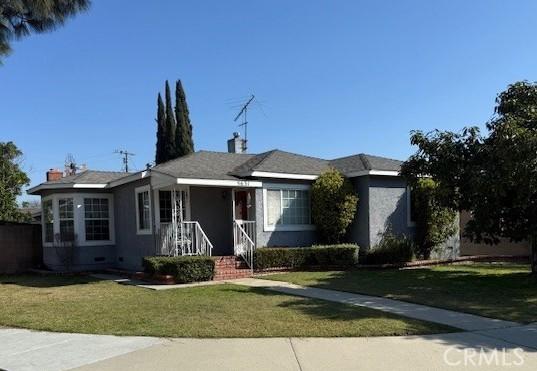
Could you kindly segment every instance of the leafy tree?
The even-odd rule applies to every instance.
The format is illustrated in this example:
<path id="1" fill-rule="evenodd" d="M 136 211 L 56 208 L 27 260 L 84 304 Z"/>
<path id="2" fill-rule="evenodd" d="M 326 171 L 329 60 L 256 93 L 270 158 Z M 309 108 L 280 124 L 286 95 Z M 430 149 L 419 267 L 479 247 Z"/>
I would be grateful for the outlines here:
<path id="1" fill-rule="evenodd" d="M 10 42 L 14 39 L 18 39 L 30 35 L 31 32 L 40 33 L 46 32 L 64 24 L 68 18 L 88 9 L 90 4 L 90 0 L 2 0 L 0 3 L 0 57 L 9 55 L 11 51 Z"/>
<path id="2" fill-rule="evenodd" d="M 165 119 L 166 135 L 164 145 L 165 161 L 173 159 L 177 157 L 176 152 L 176 140 L 175 142 L 176 123 L 174 113 L 172 106 L 171 95 L 169 84 L 166 79 L 165 88 Z"/>
<path id="3" fill-rule="evenodd" d="M 340 243 L 353 219 L 356 211 L 358 199 L 349 180 L 344 177 L 340 172 L 335 169 L 329 169 L 318 177 L 313 184 L 311 190 L 312 212 L 312 219 L 318 230 L 321 240 L 326 243 Z"/>
<path id="4" fill-rule="evenodd" d="M 420 178 L 412 185 L 413 199 L 413 208 L 415 216 L 416 227 L 415 238 L 415 252 L 418 258 L 423 259 L 429 259 L 432 251 L 446 240 L 457 232 L 456 219 L 457 214 L 454 210 L 444 207 L 436 196 L 437 189 L 437 185 L 435 181 L 429 178 Z"/>
<path id="5" fill-rule="evenodd" d="M 181 81 L 177 79 L 176 86 L 176 96 L 175 115 L 177 126 L 175 136 L 176 156 L 180 157 L 194 152 L 194 147 L 192 135 L 192 126 L 190 122 L 188 107 L 186 101 L 186 96 Z"/>
<path id="6" fill-rule="evenodd" d="M 27 216 L 18 209 L 16 197 L 22 194 L 22 187 L 28 185 L 30 180 L 20 167 L 20 161 L 22 153 L 13 142 L 0 142 L 0 221 L 12 221 L 14 222 L 27 221 Z"/>
<path id="7" fill-rule="evenodd" d="M 156 154 L 155 163 L 159 164 L 168 160 L 167 155 L 165 149 L 167 138 L 166 116 L 165 107 L 160 93 L 159 92 L 157 102 L 157 120 L 156 118 L 157 126 L 157 133 Z"/>
<path id="8" fill-rule="evenodd" d="M 495 116 L 487 123 L 488 136 L 482 136 L 477 128 L 465 128 L 461 133 L 443 132 L 437 131 L 427 134 L 418 131 L 413 133 L 411 142 L 418 146 L 418 150 L 403 166 L 402 172 L 406 177 L 415 178 L 422 174 L 430 174 L 437 183 L 439 199 L 443 206 L 470 211 L 472 218 L 465 229 L 465 234 L 476 242 L 498 243 L 501 236 L 514 241 L 519 241 L 529 239 L 532 243 L 532 271 L 537 274 L 537 87 L 536 83 L 518 82 L 509 86 L 507 90 L 499 94 L 496 100 Z"/>

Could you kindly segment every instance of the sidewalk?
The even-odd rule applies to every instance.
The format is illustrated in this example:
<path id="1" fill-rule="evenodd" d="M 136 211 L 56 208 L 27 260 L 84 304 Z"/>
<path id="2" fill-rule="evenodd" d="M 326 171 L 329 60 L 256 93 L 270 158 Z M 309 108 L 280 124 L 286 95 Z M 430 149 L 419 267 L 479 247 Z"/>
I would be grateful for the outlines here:
<path id="1" fill-rule="evenodd" d="M 283 338 L 261 339 L 176 339 L 154 346 L 80 368 L 81 371 L 114 370 L 144 371 L 149 370 L 257 370 L 298 370 L 302 371 L 351 370 L 383 371 L 387 370 L 402 371 L 457 370 L 461 369 L 476 370 L 537 370 L 537 353 L 530 350 L 523 351 L 505 342 L 472 333 L 452 333 L 450 334 L 404 337 L 342 338 Z M 483 354 L 491 361 L 472 356 L 475 366 L 464 367 L 466 349 L 470 348 L 478 355 L 482 347 L 486 348 Z"/>
<path id="2" fill-rule="evenodd" d="M 364 295 L 297 285 L 286 282 L 266 280 L 255 278 L 247 278 L 230 281 L 230 283 L 252 287 L 258 287 L 292 295 L 319 299 L 352 305 L 366 307 L 400 315 L 411 318 L 442 324 L 468 331 L 501 329 L 519 326 L 519 323 L 483 317 L 475 315 L 400 301 L 396 300 L 373 296 Z M 533 347 L 537 348 L 537 338 L 533 343 Z"/>

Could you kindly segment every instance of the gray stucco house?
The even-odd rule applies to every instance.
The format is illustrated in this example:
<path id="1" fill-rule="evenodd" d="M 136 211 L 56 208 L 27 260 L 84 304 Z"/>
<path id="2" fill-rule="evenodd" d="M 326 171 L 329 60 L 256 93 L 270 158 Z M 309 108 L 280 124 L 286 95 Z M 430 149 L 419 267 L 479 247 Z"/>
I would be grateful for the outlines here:
<path id="1" fill-rule="evenodd" d="M 379 242 L 381 233 L 388 229 L 397 234 L 411 235 L 413 231 L 410 206 L 410 193 L 404 180 L 399 174 L 401 161 L 363 154 L 328 160 L 275 150 L 259 154 L 238 153 L 241 147 L 240 136 L 228 141 L 229 153 L 201 151 L 153 167 L 137 173 L 125 173 L 88 170 L 75 175 L 63 176 L 60 171 L 47 172 L 47 181 L 29 190 L 29 194 L 41 195 L 44 256 L 45 264 L 53 269 L 60 269 L 56 245 L 69 234 L 76 245 L 73 258 L 74 267 L 78 269 L 98 269 L 111 267 L 130 270 L 140 269 L 142 257 L 153 255 L 199 254 L 244 256 L 248 263 L 254 248 L 266 246 L 308 246 L 316 243 L 316 231 L 311 222 L 309 190 L 312 182 L 325 170 L 331 167 L 338 169 L 350 179 L 359 198 L 358 210 L 348 236 L 349 242 L 355 242 L 364 250 Z"/>

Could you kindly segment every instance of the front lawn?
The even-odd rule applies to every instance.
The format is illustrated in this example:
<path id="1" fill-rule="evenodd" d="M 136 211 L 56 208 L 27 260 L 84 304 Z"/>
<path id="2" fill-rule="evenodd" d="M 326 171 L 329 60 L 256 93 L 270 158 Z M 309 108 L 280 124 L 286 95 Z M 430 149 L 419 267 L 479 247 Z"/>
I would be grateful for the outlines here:
<path id="1" fill-rule="evenodd" d="M 450 265 L 415 269 L 393 270 L 367 270 L 316 272 L 295 272 L 266 276 L 267 279 L 286 281 L 302 285 L 380 296 L 471 313 L 489 317 L 527 323 L 537 321 L 537 278 L 530 276 L 530 266 L 517 264 L 473 264 L 469 265 Z"/>
<path id="2" fill-rule="evenodd" d="M 174 337 L 227 337 L 362 336 L 404 335 L 448 332 L 453 330 L 443 326 L 405 318 L 369 309 L 286 295 L 270 291 L 226 284 L 192 288 L 155 291 L 84 277 L 2 276 L 0 280 L 0 326 L 10 326 L 52 331 L 123 335 L 144 335 Z"/>

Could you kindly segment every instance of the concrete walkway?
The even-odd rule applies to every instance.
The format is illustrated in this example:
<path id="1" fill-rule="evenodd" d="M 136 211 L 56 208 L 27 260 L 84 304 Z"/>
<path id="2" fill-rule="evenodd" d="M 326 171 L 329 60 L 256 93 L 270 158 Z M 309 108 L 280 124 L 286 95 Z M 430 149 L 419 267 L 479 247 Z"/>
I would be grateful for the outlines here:
<path id="1" fill-rule="evenodd" d="M 302 371 L 327 370 L 366 370 L 370 371 L 401 370 L 425 371 L 434 370 L 456 370 L 460 369 L 479 370 L 537 370 L 537 352 L 515 347 L 509 343 L 472 333 L 453 333 L 451 334 L 402 337 L 342 338 L 280 338 L 258 339 L 176 339 L 154 346 L 79 368 L 84 371 L 111 370 L 247 370 L 298 370 Z"/>
<path id="2" fill-rule="evenodd" d="M 230 283 L 252 287 L 258 287 L 292 295 L 326 300 L 334 302 L 366 307 L 400 315 L 411 318 L 442 324 L 468 331 L 502 329 L 521 325 L 515 322 L 488 318 L 475 315 L 448 310 L 379 297 L 344 292 L 297 285 L 286 282 L 268 280 L 253 278 L 247 278 L 230 281 Z"/>
<path id="3" fill-rule="evenodd" d="M 0 329 L 0 369 L 12 371 L 19 370 L 63 370 L 70 369 L 152 346 L 163 342 L 164 340 L 156 338 L 140 337 L 127 337 L 45 332 L 33 331 L 22 329 Z"/>

